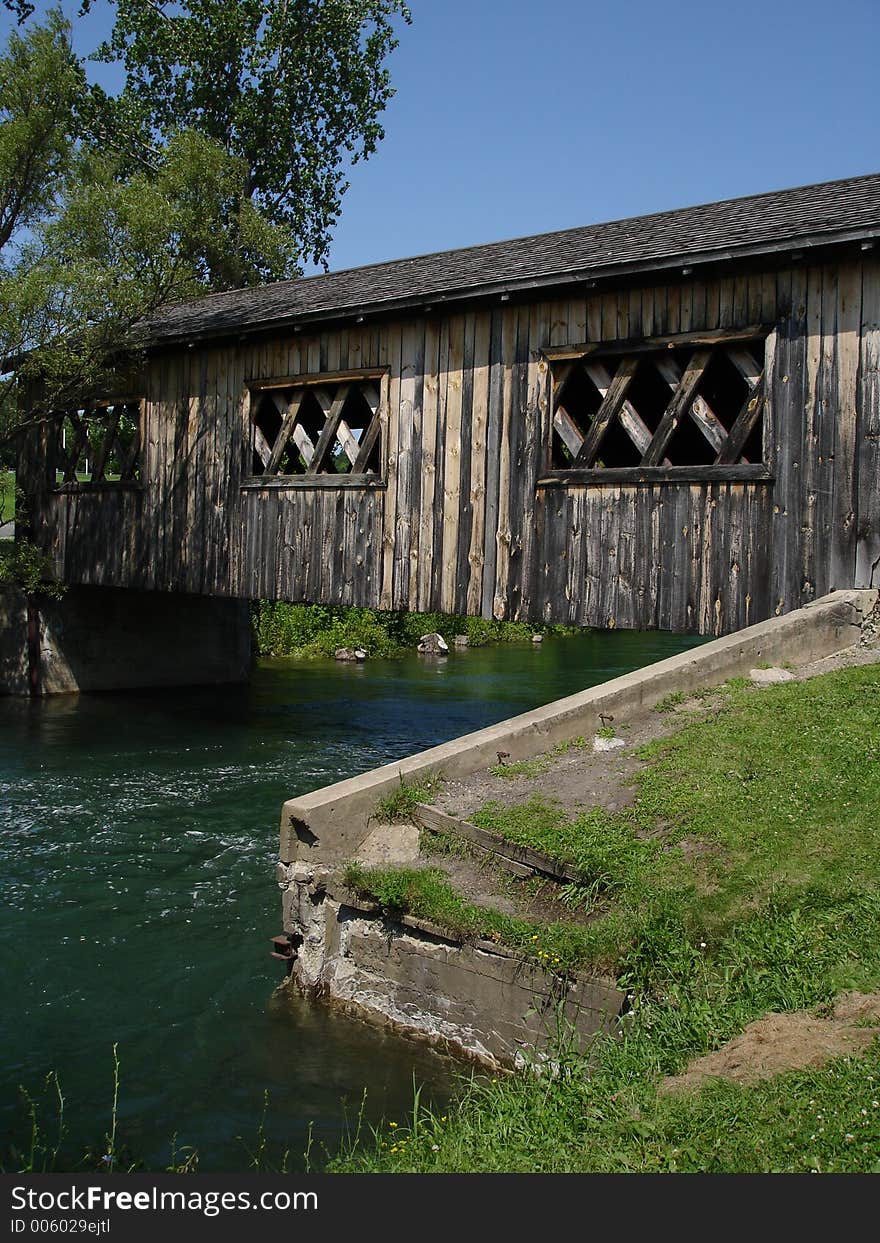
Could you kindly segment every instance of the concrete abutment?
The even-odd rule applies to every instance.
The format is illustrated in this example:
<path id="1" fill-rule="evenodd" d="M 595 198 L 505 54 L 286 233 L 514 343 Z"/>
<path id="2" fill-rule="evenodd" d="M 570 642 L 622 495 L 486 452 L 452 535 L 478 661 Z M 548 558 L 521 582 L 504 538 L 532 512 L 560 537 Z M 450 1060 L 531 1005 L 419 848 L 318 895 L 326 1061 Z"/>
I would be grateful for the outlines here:
<path id="1" fill-rule="evenodd" d="M 255 661 L 248 601 L 100 587 L 69 587 L 58 600 L 43 594 L 29 595 L 14 587 L 0 588 L 0 694 L 37 696 L 80 692 L 245 682 Z"/>

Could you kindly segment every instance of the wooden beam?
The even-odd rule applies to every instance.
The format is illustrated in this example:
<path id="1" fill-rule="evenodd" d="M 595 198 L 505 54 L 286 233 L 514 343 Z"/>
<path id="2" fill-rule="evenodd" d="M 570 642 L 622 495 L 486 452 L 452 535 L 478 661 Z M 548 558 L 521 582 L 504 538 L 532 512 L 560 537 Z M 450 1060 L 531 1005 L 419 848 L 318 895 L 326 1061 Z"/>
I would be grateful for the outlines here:
<path id="1" fill-rule="evenodd" d="M 380 380 L 387 370 L 386 368 L 365 368 L 340 371 L 315 372 L 283 377 L 275 377 L 263 380 L 256 378 L 246 381 L 247 387 L 254 392 L 261 392 L 276 389 L 288 389 L 296 387 L 311 387 L 344 382 L 359 383 L 368 379 Z"/>
<path id="2" fill-rule="evenodd" d="M 727 431 L 704 398 L 698 394 L 694 398 L 689 411 L 690 415 L 715 453 L 720 452 L 727 438 Z M 659 356 L 655 363 L 658 372 L 674 391 L 682 378 L 682 369 L 673 355 L 669 354 Z"/>
<path id="3" fill-rule="evenodd" d="M 323 464 L 329 450 L 336 437 L 337 428 L 342 415 L 342 411 L 350 390 L 350 384 L 341 384 L 338 388 L 331 404 L 326 412 L 325 423 L 317 443 L 312 463 L 312 469 L 317 472 L 322 470 Z M 325 390 L 316 389 L 315 394 L 324 410 L 327 395 Z"/>
<path id="4" fill-rule="evenodd" d="M 651 440 L 651 433 L 632 403 L 626 398 L 619 413 L 619 420 L 640 454 L 645 452 Z M 584 362 L 584 369 L 604 399 L 613 378 L 604 363 L 598 360 Z"/>
<path id="5" fill-rule="evenodd" d="M 377 411 L 374 415 L 369 427 L 363 433 L 356 458 L 352 465 L 352 473 L 360 473 L 366 471 L 369 458 L 381 431 L 381 420 Z"/>
<path id="6" fill-rule="evenodd" d="M 265 473 L 271 475 L 277 473 L 282 456 L 287 446 L 303 401 L 304 393 L 303 389 L 297 389 L 293 394 L 289 402 L 284 404 L 284 410 L 279 402 L 277 393 L 272 394 L 273 400 L 283 416 L 282 423 L 276 438 L 269 461 L 266 465 Z"/>
<path id="7" fill-rule="evenodd" d="M 122 407 L 117 405 L 109 408 L 103 434 L 100 445 L 93 464 L 92 475 L 92 481 L 97 482 L 103 481 L 106 465 L 116 439 L 116 434 L 122 411 Z"/>
<path id="8" fill-rule="evenodd" d="M 271 457 L 272 451 L 262 431 L 257 424 L 253 424 L 254 444 L 254 448 L 258 455 L 265 469 Z"/>
<path id="9" fill-rule="evenodd" d="M 773 482 L 774 476 L 767 467 L 759 463 L 746 464 L 655 467 L 594 468 L 586 470 L 558 470 L 544 474 L 536 481 L 539 488 L 581 486 L 623 486 L 647 484 L 677 484 L 727 482 Z"/>
<path id="10" fill-rule="evenodd" d="M 297 423 L 293 428 L 292 437 L 302 457 L 307 470 L 309 469 L 315 453 L 315 446 L 305 429 L 301 424 Z"/>
<path id="11" fill-rule="evenodd" d="M 724 446 L 717 456 L 716 461 L 719 465 L 732 464 L 740 457 L 747 440 L 762 412 L 764 401 L 764 382 L 763 375 L 747 397 L 734 423 Z"/>
<path id="12" fill-rule="evenodd" d="M 696 350 L 688 364 L 667 408 L 662 417 L 650 444 L 642 460 L 641 466 L 656 466 L 661 462 L 667 447 L 681 419 L 689 408 L 712 354 L 711 349 L 704 348 Z"/>
<path id="13" fill-rule="evenodd" d="M 554 414 L 552 425 L 575 460 L 584 442 L 584 437 L 579 428 L 569 415 L 564 406 L 560 405 Z"/>
<path id="14" fill-rule="evenodd" d="M 80 456 L 87 440 L 88 428 L 84 411 L 82 419 L 75 411 L 71 411 L 66 414 L 74 428 L 74 436 L 72 445 L 65 455 L 63 476 L 65 482 L 77 482 L 76 471 Z"/>
<path id="15" fill-rule="evenodd" d="M 583 875 L 574 867 L 543 853 L 511 842 L 499 835 L 480 828 L 470 823 L 448 815 L 428 805 L 417 804 L 414 811 L 414 817 L 418 824 L 429 830 L 456 835 L 485 850 L 506 860 L 512 861 L 561 882 L 579 882 L 584 880 Z"/>
<path id="16" fill-rule="evenodd" d="M 593 418 L 575 462 L 575 467 L 587 468 L 592 465 L 602 440 L 611 422 L 619 412 L 625 399 L 627 391 L 636 373 L 639 363 L 637 358 L 625 357 L 621 361 L 599 408 Z"/>
<path id="17" fill-rule="evenodd" d="M 761 377 L 763 370 L 763 365 L 758 363 L 746 347 L 740 348 L 728 348 L 725 352 L 730 360 L 752 389 L 754 389 Z"/>
<path id="18" fill-rule="evenodd" d="M 727 328 L 652 336 L 640 338 L 585 342 L 560 346 L 546 346 L 540 351 L 549 362 L 575 361 L 587 357 L 641 353 L 662 348 L 695 347 L 748 341 L 764 337 L 769 333 L 771 327 L 758 324 L 739 329 Z"/>

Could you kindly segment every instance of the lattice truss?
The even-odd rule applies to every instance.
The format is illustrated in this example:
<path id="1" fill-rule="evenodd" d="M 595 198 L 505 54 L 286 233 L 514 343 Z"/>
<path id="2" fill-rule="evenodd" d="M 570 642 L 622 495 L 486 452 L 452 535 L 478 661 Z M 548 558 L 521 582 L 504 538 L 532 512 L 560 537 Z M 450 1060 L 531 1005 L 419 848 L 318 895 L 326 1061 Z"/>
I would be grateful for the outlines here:
<path id="1" fill-rule="evenodd" d="M 56 463 L 56 483 L 137 482 L 140 478 L 140 399 L 127 398 L 104 402 L 65 411 L 59 422 L 59 439 Z"/>
<path id="2" fill-rule="evenodd" d="M 678 466 L 758 462 L 762 461 L 762 419 L 764 404 L 764 340 L 706 346 L 669 348 L 601 357 L 585 356 L 553 362 L 552 468 L 560 469 Z"/>
<path id="3" fill-rule="evenodd" d="M 302 385 L 264 391 L 252 399 L 251 419 L 253 431 L 253 474 L 266 476 L 334 474 L 377 475 L 381 468 L 381 431 L 379 378 Z"/>

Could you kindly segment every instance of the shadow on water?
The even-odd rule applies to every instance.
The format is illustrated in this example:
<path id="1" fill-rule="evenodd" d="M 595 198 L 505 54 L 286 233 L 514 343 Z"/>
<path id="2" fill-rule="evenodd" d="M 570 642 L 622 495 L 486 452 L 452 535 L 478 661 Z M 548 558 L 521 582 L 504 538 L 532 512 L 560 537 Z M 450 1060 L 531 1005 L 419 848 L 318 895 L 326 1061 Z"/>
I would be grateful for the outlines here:
<path id="1" fill-rule="evenodd" d="M 682 650 L 699 640 L 659 633 L 602 633 L 458 652 L 443 661 L 418 658 L 353 665 L 264 661 L 246 687 L 60 697 L 40 701 L 0 700 L 0 957 L 6 1002 L 0 1019 L 2 1148 L 23 1129 L 18 1086 L 37 1091 L 48 1071 L 57 1070 L 66 1096 L 70 1161 L 109 1128 L 113 1086 L 112 1045 L 118 1041 L 121 1063 L 120 1124 L 123 1141 L 153 1169 L 168 1161 L 171 1136 L 199 1149 L 204 1169 L 244 1171 L 257 1141 L 265 1091 L 270 1095 L 265 1131 L 275 1161 L 286 1147 L 297 1167 L 312 1123 L 317 1149 L 335 1150 L 358 1111 L 366 1084 L 366 1122 L 407 1114 L 414 1080 L 440 1105 L 467 1068 L 431 1051 L 297 998 L 278 998 L 279 965 L 268 957 L 268 938 L 280 930 L 280 899 L 272 878 L 283 799 L 398 758 Z"/>

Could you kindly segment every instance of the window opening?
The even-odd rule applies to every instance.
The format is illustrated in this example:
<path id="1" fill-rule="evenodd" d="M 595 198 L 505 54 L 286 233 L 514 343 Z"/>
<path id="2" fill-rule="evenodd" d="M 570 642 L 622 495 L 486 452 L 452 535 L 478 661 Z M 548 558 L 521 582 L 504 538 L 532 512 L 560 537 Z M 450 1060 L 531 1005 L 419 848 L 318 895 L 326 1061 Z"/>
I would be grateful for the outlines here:
<path id="1" fill-rule="evenodd" d="M 141 477 L 140 449 L 141 445 L 140 417 L 141 399 L 126 398 L 96 403 L 65 411 L 58 421 L 58 449 L 55 473 L 55 485 L 90 483 L 139 482 Z"/>
<path id="2" fill-rule="evenodd" d="M 251 409 L 252 441 L 252 473 L 257 476 L 311 476 L 321 474 L 360 475 L 379 475 L 381 467 L 380 379 L 372 377 L 331 382 L 313 382 L 263 390 L 254 395 Z"/>
<path id="3" fill-rule="evenodd" d="M 552 361 L 553 419 L 550 453 L 551 469 L 563 470 L 746 464 L 761 462 L 765 343 L 763 338 L 731 343 L 688 345 L 594 356 Z"/>

